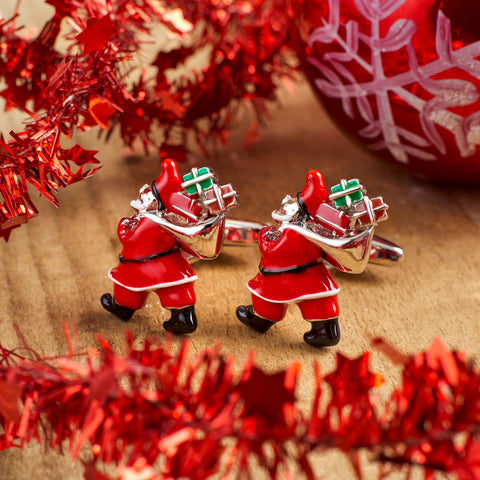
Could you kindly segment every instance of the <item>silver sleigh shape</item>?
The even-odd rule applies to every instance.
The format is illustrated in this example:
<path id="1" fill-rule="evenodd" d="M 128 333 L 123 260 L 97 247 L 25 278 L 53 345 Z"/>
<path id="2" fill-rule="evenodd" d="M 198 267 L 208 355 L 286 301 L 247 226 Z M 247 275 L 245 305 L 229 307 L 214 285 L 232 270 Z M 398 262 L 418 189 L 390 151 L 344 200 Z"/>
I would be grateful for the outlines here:
<path id="1" fill-rule="evenodd" d="M 197 259 L 212 260 L 219 256 L 223 246 L 247 246 L 256 244 L 260 229 L 269 225 L 248 220 L 227 218 L 224 214 L 212 216 L 193 224 L 186 223 L 176 215 L 159 213 L 145 212 L 140 214 L 148 218 L 178 238 L 187 252 L 189 260 L 193 262 Z M 339 270 L 354 274 L 362 273 L 369 262 L 387 266 L 396 265 L 403 257 L 403 250 L 397 245 L 374 234 L 374 226 L 361 231 L 356 231 L 340 237 L 324 235 L 314 224 L 309 222 L 301 225 L 290 223 L 282 225 L 282 229 L 288 228 L 296 231 L 304 236 L 324 250 L 327 255 L 327 261 Z"/>
<path id="2" fill-rule="evenodd" d="M 205 260 L 211 260 L 217 258 L 221 252 L 224 241 L 226 220 L 223 214 L 216 215 L 200 220 L 195 223 L 187 223 L 177 215 L 168 213 L 158 212 L 160 213 L 144 212 L 141 215 L 148 218 L 179 239 L 184 250 L 194 258 Z"/>
<path id="3" fill-rule="evenodd" d="M 328 257 L 335 260 L 334 267 L 345 272 L 355 274 L 363 272 L 369 262 L 374 264 L 386 266 L 395 266 L 403 257 L 403 249 L 396 244 L 374 234 L 374 225 L 364 230 L 351 233 L 343 237 L 324 235 L 312 221 L 301 225 L 290 223 L 278 227 L 283 229 L 287 228 L 292 229 L 304 236 L 324 250 Z M 247 220 L 227 219 L 225 227 L 226 233 L 224 245 L 250 245 L 256 243 L 260 229 L 270 225 Z"/>

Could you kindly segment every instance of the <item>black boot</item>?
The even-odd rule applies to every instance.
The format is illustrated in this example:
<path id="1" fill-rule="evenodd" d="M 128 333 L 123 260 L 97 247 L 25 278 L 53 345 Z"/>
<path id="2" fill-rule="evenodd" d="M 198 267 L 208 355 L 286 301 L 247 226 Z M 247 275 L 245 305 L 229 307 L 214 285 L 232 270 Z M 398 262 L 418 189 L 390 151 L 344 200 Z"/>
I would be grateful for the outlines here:
<path id="1" fill-rule="evenodd" d="M 101 305 L 108 311 L 115 315 L 123 321 L 128 321 L 134 314 L 135 310 L 124 306 L 122 306 L 116 303 L 112 295 L 106 292 L 101 298 Z"/>
<path id="2" fill-rule="evenodd" d="M 171 316 L 170 320 L 164 322 L 163 325 L 164 329 L 171 332 L 175 334 L 186 334 L 191 333 L 195 331 L 197 327 L 197 320 L 195 312 L 195 308 L 193 305 L 182 309 L 171 309 Z"/>
<path id="3" fill-rule="evenodd" d="M 337 318 L 324 321 L 311 321 L 311 330 L 304 334 L 304 341 L 310 345 L 323 347 L 324 346 L 333 346 L 339 343 L 340 337 L 340 332 Z"/>
<path id="4" fill-rule="evenodd" d="M 275 323 L 255 315 L 252 305 L 245 306 L 241 305 L 242 306 L 237 307 L 236 312 L 237 317 L 242 323 L 259 332 L 264 333 Z"/>

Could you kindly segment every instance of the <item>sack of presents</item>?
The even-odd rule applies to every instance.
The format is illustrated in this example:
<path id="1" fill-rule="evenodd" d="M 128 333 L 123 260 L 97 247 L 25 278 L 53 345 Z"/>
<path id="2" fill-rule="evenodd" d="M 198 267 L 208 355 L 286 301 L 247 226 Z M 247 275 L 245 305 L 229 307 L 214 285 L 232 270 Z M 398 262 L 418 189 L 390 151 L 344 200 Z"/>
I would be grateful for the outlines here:
<path id="1" fill-rule="evenodd" d="M 353 231 L 364 230 L 388 219 L 387 211 L 388 207 L 381 196 L 371 198 L 366 195 L 366 190 L 358 179 L 345 180 L 343 178 L 340 183 L 331 187 L 330 201 L 321 205 L 317 211 L 315 217 L 315 222 L 335 235 L 343 236 Z"/>
<path id="2" fill-rule="evenodd" d="M 223 214 L 238 205 L 238 196 L 230 183 L 222 186 L 218 185 L 216 176 L 213 170 L 206 167 L 198 168 L 194 168 L 182 178 L 182 191 L 178 193 L 175 203 L 175 208 L 195 221 L 206 215 L 218 215 Z M 195 208 L 192 208 L 192 204 L 195 204 Z M 181 208 L 184 203 L 185 209 Z"/>

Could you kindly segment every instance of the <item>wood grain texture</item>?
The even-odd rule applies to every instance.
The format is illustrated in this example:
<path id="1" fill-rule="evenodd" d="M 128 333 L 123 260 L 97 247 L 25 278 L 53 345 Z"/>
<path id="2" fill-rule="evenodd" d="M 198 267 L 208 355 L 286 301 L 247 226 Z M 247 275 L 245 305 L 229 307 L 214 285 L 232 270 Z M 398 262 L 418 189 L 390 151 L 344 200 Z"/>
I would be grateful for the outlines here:
<path id="1" fill-rule="evenodd" d="M 297 394 L 306 409 L 312 393 L 312 360 L 318 360 L 324 373 L 334 368 L 336 351 L 355 357 L 368 348 L 371 336 L 382 336 L 403 352 L 410 353 L 426 349 L 434 337 L 441 336 L 449 348 L 464 350 L 475 359 L 480 341 L 480 257 L 478 251 L 480 232 L 480 190 L 431 185 L 375 158 L 348 140 L 325 115 L 305 85 L 293 95 L 282 95 L 282 106 L 272 108 L 272 117 L 259 142 L 248 152 L 242 147 L 246 123 L 234 131 L 228 145 L 217 150 L 209 160 L 196 153 L 188 164 L 179 166 L 182 174 L 194 166 L 212 166 L 223 183 L 231 182 L 240 194 L 240 206 L 232 216 L 268 221 L 286 193 L 294 195 L 304 184 L 306 172 L 313 168 L 321 170 L 329 186 L 344 178 L 360 177 L 370 194 L 381 194 L 389 205 L 390 220 L 379 226 L 377 233 L 400 244 L 405 249 L 405 260 L 395 268 L 371 266 L 360 277 L 334 273 L 341 290 L 340 296 L 342 341 L 336 349 L 316 350 L 303 343 L 302 336 L 308 326 L 294 306 L 290 308 L 285 320 L 263 335 L 252 332 L 237 321 L 234 313 L 237 305 L 250 302 L 245 282 L 256 273 L 259 256 L 255 248 L 230 247 L 215 261 L 194 264 L 199 277 L 196 285 L 199 328 L 191 337 L 193 352 L 219 341 L 225 353 L 236 355 L 239 365 L 249 350 L 254 350 L 259 365 L 273 371 L 283 368 L 292 360 L 300 360 L 305 364 Z M 150 296 L 148 305 L 126 325 L 102 309 L 99 302 L 100 294 L 113 290 L 106 272 L 115 265 L 120 246 L 116 234 L 117 220 L 132 213 L 129 204 L 142 184 L 151 182 L 160 172 L 157 157 L 128 156 L 117 139 L 105 146 L 92 135 L 79 140 L 85 148 L 98 149 L 103 168 L 91 179 L 70 187 L 59 195 L 61 208 L 56 209 L 44 200 L 39 200 L 40 216 L 14 232 L 9 242 L 1 244 L 0 279 L 0 340 L 6 348 L 19 345 L 12 324 L 16 322 L 33 348 L 46 355 L 65 353 L 66 348 L 61 322 L 75 321 L 83 345 L 93 345 L 95 332 L 101 332 L 117 349 L 122 347 L 125 327 L 132 329 L 137 343 L 147 336 L 165 336 L 161 325 L 167 316 L 154 295 Z M 24 450 L 0 452 L 0 476 L 3 480 L 65 478 L 80 479 L 81 467 L 70 460 L 34 446 Z M 385 376 L 386 385 L 380 389 L 380 396 L 385 396 L 396 380 L 396 372 L 385 358 L 374 352 L 371 365 Z M 335 469 L 318 467 L 329 478 L 346 478 L 347 474 L 341 465 Z M 10 130 L 5 120 L 0 120 L 1 132 Z"/>

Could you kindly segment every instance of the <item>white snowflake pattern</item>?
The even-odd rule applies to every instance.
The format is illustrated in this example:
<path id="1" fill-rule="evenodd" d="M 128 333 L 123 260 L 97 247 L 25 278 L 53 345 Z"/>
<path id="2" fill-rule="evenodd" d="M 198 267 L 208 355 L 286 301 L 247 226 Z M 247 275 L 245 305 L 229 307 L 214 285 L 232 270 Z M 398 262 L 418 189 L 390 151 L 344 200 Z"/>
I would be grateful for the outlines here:
<path id="1" fill-rule="evenodd" d="M 357 21 L 340 22 L 340 10 L 341 0 L 329 0 L 329 19 L 323 19 L 323 25 L 313 31 L 309 40 L 310 47 L 316 42 L 324 44 L 335 42 L 343 50 L 324 53 L 321 59 L 310 57 L 309 61 L 324 76 L 315 80 L 316 87 L 326 96 L 339 99 L 346 115 L 355 119 L 355 109 L 367 124 L 357 134 L 371 142 L 368 147 L 373 150 L 387 149 L 396 160 L 407 164 L 410 156 L 427 161 L 436 160 L 437 156 L 432 153 L 432 145 L 442 156 L 448 152 L 437 127 L 442 127 L 453 133 L 460 156 L 465 157 L 473 155 L 480 142 L 480 111 L 464 117 L 448 109 L 474 104 L 480 97 L 480 93 L 473 83 L 463 79 L 432 79 L 436 75 L 454 67 L 480 79 L 480 61 L 476 60 L 480 53 L 480 40 L 456 50 L 453 49 L 450 21 L 440 10 L 437 14 L 435 44 L 437 59 L 427 64 L 419 66 L 412 39 L 418 25 L 410 19 L 399 19 L 394 22 L 385 36 L 380 36 L 380 22 L 391 15 L 408 0 L 354 0 L 357 9 L 370 23 L 370 36 L 361 32 Z M 415 132 L 396 124 L 391 101 L 390 91 L 418 112 L 422 132 Z M 385 75 L 382 53 L 398 51 L 405 46 L 408 56 L 408 71 L 389 76 Z M 372 76 L 369 81 L 359 81 L 345 63 L 354 61 Z M 405 87 L 416 82 L 432 96 L 429 100 L 418 97 Z M 363 59 L 358 52 L 362 42 L 371 51 L 370 60 Z M 376 114 L 366 96 L 375 96 L 377 108 Z"/>

